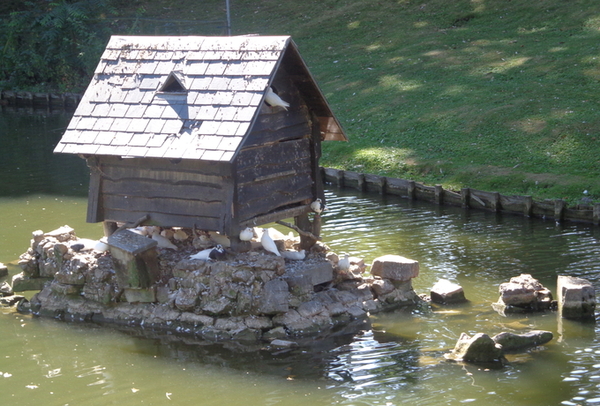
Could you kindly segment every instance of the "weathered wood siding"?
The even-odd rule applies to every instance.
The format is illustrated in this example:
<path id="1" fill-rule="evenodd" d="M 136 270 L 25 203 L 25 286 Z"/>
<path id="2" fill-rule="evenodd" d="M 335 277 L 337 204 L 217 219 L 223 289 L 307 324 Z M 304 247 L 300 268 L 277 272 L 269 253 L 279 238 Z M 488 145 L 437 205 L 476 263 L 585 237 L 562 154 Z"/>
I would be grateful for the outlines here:
<path id="1" fill-rule="evenodd" d="M 88 207 L 88 222 L 96 222 L 105 220 L 125 222 L 133 222 L 145 215 L 150 215 L 150 223 L 166 227 L 171 226 L 197 227 L 201 229 L 222 231 L 229 226 L 230 217 L 227 207 L 231 207 L 233 192 L 233 180 L 230 174 L 229 164 L 189 160 L 174 162 L 165 159 L 147 158 L 124 158 L 103 156 L 87 160 L 93 174 L 90 186 L 90 199 Z"/>
<path id="2" fill-rule="evenodd" d="M 308 109 L 295 88 L 283 76 L 274 81 L 282 97 L 292 105 L 288 111 L 281 108 L 262 107 L 261 112 L 253 126 L 251 131 L 236 159 L 236 218 L 241 222 L 270 213 L 280 211 L 309 202 L 313 199 L 314 180 L 316 176 L 311 166 L 311 151 L 313 144 L 311 138 L 313 128 Z"/>

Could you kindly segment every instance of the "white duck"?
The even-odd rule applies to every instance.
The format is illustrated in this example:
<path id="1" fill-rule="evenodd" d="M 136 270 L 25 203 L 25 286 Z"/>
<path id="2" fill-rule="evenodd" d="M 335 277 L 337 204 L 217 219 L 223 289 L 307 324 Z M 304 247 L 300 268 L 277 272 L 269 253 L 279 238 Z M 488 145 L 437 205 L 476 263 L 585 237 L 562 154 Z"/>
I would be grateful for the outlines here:
<path id="1" fill-rule="evenodd" d="M 157 241 L 158 245 L 158 247 L 168 249 L 178 250 L 178 247 L 172 243 L 169 239 L 161 235 L 157 229 L 154 229 L 152 233 L 152 237 L 151 238 L 156 241 Z"/>
<path id="2" fill-rule="evenodd" d="M 273 107 L 278 106 L 284 108 L 286 111 L 290 104 L 281 99 L 272 89 L 271 87 L 268 87 L 266 93 L 265 100 L 269 105 Z"/>
<path id="3" fill-rule="evenodd" d="M 284 258 L 292 260 L 304 260 L 306 256 L 306 254 L 305 250 L 300 250 L 302 251 L 282 251 L 281 254 Z"/>
<path id="4" fill-rule="evenodd" d="M 273 239 L 269 236 L 269 232 L 268 229 L 263 229 L 263 232 L 261 238 L 261 244 L 263 248 L 267 251 L 271 252 L 278 256 L 281 256 L 277 247 Z"/>

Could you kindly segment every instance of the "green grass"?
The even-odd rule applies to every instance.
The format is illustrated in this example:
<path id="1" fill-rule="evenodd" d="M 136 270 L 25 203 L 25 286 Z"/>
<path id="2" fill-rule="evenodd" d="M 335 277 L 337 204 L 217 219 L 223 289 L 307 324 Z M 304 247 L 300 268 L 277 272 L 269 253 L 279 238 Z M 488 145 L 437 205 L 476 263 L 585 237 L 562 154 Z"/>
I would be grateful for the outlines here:
<path id="1" fill-rule="evenodd" d="M 233 34 L 291 35 L 350 139 L 349 143 L 333 142 L 324 143 L 322 165 L 338 168 L 411 179 L 454 189 L 469 187 L 508 194 L 527 194 L 539 198 L 565 198 L 574 203 L 588 190 L 593 199 L 600 200 L 600 117 L 597 111 L 600 99 L 600 3 L 595 0 L 432 0 L 427 2 L 408 0 L 336 0 L 304 1 L 262 0 L 253 2 L 232 1 Z M 145 16 L 206 19 L 208 15 L 223 18 L 224 1 L 204 1 L 202 9 L 196 0 L 145 2 Z M 141 3 L 134 1 L 122 5 L 138 11 Z"/>

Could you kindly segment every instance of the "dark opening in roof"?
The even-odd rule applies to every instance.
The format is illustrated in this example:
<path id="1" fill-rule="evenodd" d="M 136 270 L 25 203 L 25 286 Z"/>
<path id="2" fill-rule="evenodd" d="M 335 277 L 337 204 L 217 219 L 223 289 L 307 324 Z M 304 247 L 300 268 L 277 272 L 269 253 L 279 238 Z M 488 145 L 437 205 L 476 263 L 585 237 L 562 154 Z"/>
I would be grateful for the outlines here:
<path id="1" fill-rule="evenodd" d="M 172 71 L 169 75 L 164 83 L 159 90 L 159 92 L 170 93 L 183 93 L 188 92 L 183 83 L 183 76 L 181 72 Z"/>

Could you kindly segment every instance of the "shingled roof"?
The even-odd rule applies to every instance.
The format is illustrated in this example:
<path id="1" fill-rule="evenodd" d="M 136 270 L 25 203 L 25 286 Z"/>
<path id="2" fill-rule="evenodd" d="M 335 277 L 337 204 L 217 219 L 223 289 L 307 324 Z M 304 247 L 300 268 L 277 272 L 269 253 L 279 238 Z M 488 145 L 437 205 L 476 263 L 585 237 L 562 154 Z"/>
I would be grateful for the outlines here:
<path id="1" fill-rule="evenodd" d="M 303 77 L 303 87 L 309 102 L 313 104 L 321 125 L 323 140 L 346 140 L 345 135 L 301 58 L 294 43 L 289 36 L 212 37 L 187 36 L 183 37 L 153 37 L 113 36 L 109 42 L 92 79 L 66 131 L 53 152 L 89 155 L 106 155 L 192 159 L 215 161 L 231 161 L 256 119 L 266 91 L 285 55 L 291 66 L 286 68 Z"/>

